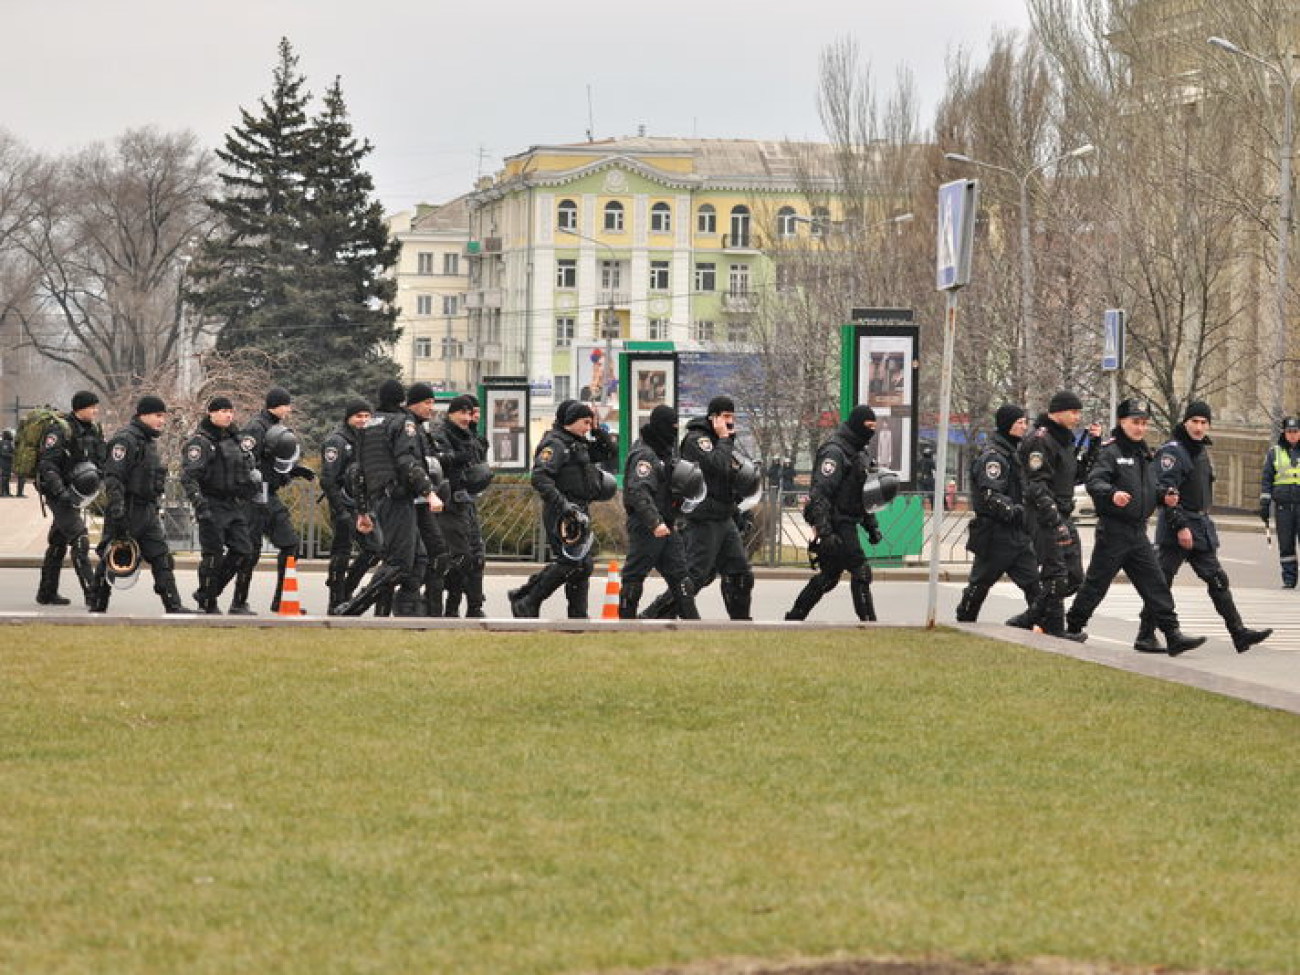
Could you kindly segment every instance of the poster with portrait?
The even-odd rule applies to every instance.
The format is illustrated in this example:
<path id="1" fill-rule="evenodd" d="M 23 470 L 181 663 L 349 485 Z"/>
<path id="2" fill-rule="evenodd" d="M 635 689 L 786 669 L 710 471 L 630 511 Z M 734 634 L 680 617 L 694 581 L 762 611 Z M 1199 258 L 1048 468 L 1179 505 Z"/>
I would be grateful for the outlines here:
<path id="1" fill-rule="evenodd" d="M 895 413 L 889 408 L 876 409 L 877 419 L 876 433 L 872 442 L 873 453 L 878 466 L 897 472 L 902 482 L 910 482 L 912 478 L 911 446 L 912 442 L 912 428 L 910 415 L 906 413 Z"/>
<path id="2" fill-rule="evenodd" d="M 504 471 L 527 470 L 530 458 L 528 439 L 529 394 L 527 386 L 503 387 L 485 387 L 483 413 L 488 443 L 488 462 L 495 469 Z"/>
<path id="3" fill-rule="evenodd" d="M 632 400 L 631 405 L 633 420 L 632 429 L 639 431 L 641 426 L 648 422 L 654 408 L 661 405 L 676 406 L 676 362 L 674 356 L 638 357 L 632 354 L 629 358 L 629 384 Z"/>
<path id="4" fill-rule="evenodd" d="M 913 481 L 918 417 L 919 329 L 911 323 L 912 313 L 906 309 L 855 309 L 855 322 L 845 329 L 845 369 L 852 380 L 841 389 L 847 401 L 841 405 L 846 412 L 857 404 L 871 405 L 877 416 L 877 428 L 873 445 L 878 465 L 897 472 L 905 486 Z"/>
<path id="5" fill-rule="evenodd" d="M 608 349 L 603 345 L 574 345 L 573 350 L 574 375 L 571 387 L 577 391 L 575 398 L 592 406 L 599 422 L 613 432 L 619 431 L 619 358 L 622 353 L 618 343 L 613 343 Z"/>

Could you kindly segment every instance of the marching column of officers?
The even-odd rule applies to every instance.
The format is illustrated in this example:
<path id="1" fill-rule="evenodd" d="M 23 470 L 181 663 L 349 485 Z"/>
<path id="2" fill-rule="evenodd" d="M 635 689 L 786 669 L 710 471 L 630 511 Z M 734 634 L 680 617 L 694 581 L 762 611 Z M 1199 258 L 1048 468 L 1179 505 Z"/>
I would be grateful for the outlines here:
<path id="1" fill-rule="evenodd" d="M 1169 585 L 1184 562 L 1203 582 L 1239 653 L 1266 639 L 1273 631 L 1244 625 L 1217 554 L 1220 540 L 1209 511 L 1214 473 L 1208 452 L 1211 407 L 1193 401 L 1170 440 L 1153 453 L 1145 441 L 1150 412 L 1138 399 L 1120 403 L 1117 426 L 1104 441 L 1096 424 L 1076 439 L 1083 404 L 1073 392 L 1060 391 L 1031 428 L 1025 410 L 1009 403 L 995 412 L 995 431 L 972 463 L 971 573 L 956 610 L 958 621 L 975 621 L 993 584 L 1005 574 L 1023 591 L 1027 609 L 1006 623 L 1077 642 L 1116 575 L 1124 570 L 1144 603 L 1134 649 L 1178 655 L 1205 642 L 1182 632 Z M 181 483 L 195 516 L 201 551 L 194 611 L 182 604 L 158 511 L 168 472 L 155 447 L 168 411 L 158 396 L 141 396 L 132 420 L 105 442 L 96 394 L 81 391 L 43 436 L 37 482 L 52 518 L 35 601 L 66 606 L 57 581 L 68 554 L 90 611 L 105 612 L 113 589 L 131 586 L 146 562 L 166 613 L 217 613 L 224 590 L 234 582 L 229 614 L 249 615 L 249 586 L 265 537 L 277 552 L 277 580 L 270 611 L 279 612 L 287 566 L 301 545 L 279 491 L 296 478 L 315 478 L 287 421 L 293 406 L 287 390 L 270 389 L 263 410 L 239 429 L 231 399 L 216 395 L 182 450 Z M 493 479 L 474 396 L 455 396 L 437 424 L 433 388 L 389 379 L 377 390 L 377 409 L 356 398 L 321 447 L 321 485 L 333 528 L 326 584 L 331 615 L 455 616 L 483 616 L 483 538 L 476 504 Z M 734 402 L 720 395 L 680 435 L 676 410 L 656 407 L 626 456 L 623 496 L 629 542 L 619 603 L 619 618 L 699 618 L 695 595 L 718 577 L 729 618 L 749 620 L 754 577 L 741 535 L 762 486 L 758 467 L 736 444 Z M 550 561 L 508 597 L 515 617 L 537 617 L 544 602 L 563 586 L 568 618 L 587 618 L 594 535 L 588 506 L 616 495 L 616 481 L 605 469 L 616 449 L 586 402 L 563 401 L 535 453 L 530 482 L 540 498 Z M 897 476 L 879 469 L 870 450 L 877 422 L 872 408 L 858 404 L 817 451 L 805 517 L 814 532 L 808 550 L 814 573 L 784 618 L 802 621 L 847 572 L 854 611 L 862 621 L 875 621 L 871 569 L 860 541 L 883 541 L 876 515 L 897 493 Z M 1300 501 L 1300 419 L 1288 418 L 1264 465 L 1261 518 L 1277 510 L 1283 585 L 1295 587 Z M 1098 511 L 1096 545 L 1085 573 L 1073 513 L 1076 484 L 1084 484 Z M 102 491 L 107 501 L 98 565 L 93 567 L 84 510 Z M 638 613 L 650 572 L 663 577 L 667 590 Z M 1155 545 L 1147 536 L 1149 516 L 1158 511 Z"/>

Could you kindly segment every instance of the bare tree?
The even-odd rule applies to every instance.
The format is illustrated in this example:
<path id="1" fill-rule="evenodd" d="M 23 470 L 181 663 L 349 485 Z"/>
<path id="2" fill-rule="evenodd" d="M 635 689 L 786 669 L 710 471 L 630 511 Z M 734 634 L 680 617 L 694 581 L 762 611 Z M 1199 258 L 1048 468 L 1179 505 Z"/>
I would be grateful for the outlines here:
<path id="1" fill-rule="evenodd" d="M 212 218 L 202 199 L 211 189 L 211 161 L 191 134 L 163 135 L 144 129 L 127 132 L 110 146 L 95 145 L 67 160 L 44 163 L 32 181 L 33 214 L 17 241 L 23 257 L 8 269 L 13 287 L 6 295 L 6 313 L 21 321 L 23 339 L 44 356 L 73 370 L 91 387 L 109 396 L 147 380 L 157 388 L 169 391 L 175 381 L 177 347 L 183 343 L 182 326 L 197 330 L 198 322 L 184 322 L 179 296 L 186 255 L 210 231 Z"/>

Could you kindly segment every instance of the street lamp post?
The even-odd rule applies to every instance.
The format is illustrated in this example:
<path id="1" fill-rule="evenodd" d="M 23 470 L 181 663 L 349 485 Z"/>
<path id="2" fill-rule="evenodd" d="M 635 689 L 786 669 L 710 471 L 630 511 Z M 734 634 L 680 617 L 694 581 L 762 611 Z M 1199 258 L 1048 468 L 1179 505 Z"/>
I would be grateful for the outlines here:
<path id="1" fill-rule="evenodd" d="M 602 391 L 602 402 L 605 393 L 609 388 L 609 380 L 613 378 L 612 335 L 618 324 L 614 287 L 609 287 L 608 292 L 608 300 L 605 312 L 604 332 L 605 344 L 605 368 L 611 372 L 605 383 L 605 387 Z M 573 236 L 608 250 L 612 266 L 619 263 L 617 255 L 612 246 L 605 242 L 566 227 L 558 227 L 557 230 L 561 233 Z"/>
<path id="2" fill-rule="evenodd" d="M 178 257 L 179 267 L 175 315 L 176 345 L 178 364 L 177 383 L 181 397 L 188 400 L 194 390 L 194 357 L 193 338 L 186 318 L 184 304 L 184 285 L 192 258 L 186 254 Z"/>
<path id="3" fill-rule="evenodd" d="M 1029 400 L 1030 384 L 1028 378 L 1029 345 L 1035 327 L 1034 316 L 1034 279 L 1031 249 L 1031 232 L 1029 182 L 1034 175 L 1061 162 L 1089 155 L 1096 151 L 1096 147 L 1089 143 L 1077 147 L 1048 161 L 1037 164 L 1019 173 L 1007 167 L 975 159 L 961 153 L 945 153 L 947 160 L 996 171 L 1012 177 L 1018 185 L 1020 258 L 1021 270 L 1021 325 L 1016 350 L 1017 395 L 1023 401 Z"/>
<path id="4" fill-rule="evenodd" d="M 1290 70 L 1290 55 L 1286 56 L 1287 69 L 1241 48 L 1223 37 L 1208 37 L 1209 44 L 1230 54 L 1248 59 L 1262 66 L 1278 79 L 1283 91 L 1283 129 L 1279 149 L 1279 202 L 1276 256 L 1276 328 L 1274 337 L 1273 390 L 1272 421 L 1280 426 L 1285 410 L 1285 376 L 1284 363 L 1287 353 L 1289 246 L 1293 229 L 1292 164 L 1294 141 L 1294 112 L 1295 88 L 1300 76 L 1292 77 Z"/>

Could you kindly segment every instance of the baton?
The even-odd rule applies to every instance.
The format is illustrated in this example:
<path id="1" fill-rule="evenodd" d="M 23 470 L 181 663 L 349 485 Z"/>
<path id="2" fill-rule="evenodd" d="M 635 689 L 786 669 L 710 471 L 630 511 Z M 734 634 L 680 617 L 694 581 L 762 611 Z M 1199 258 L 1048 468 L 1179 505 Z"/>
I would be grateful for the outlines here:
<path id="1" fill-rule="evenodd" d="M 1270 549 L 1272 546 L 1272 541 L 1271 526 L 1268 521 L 1264 523 L 1266 540 L 1266 544 Z"/>

